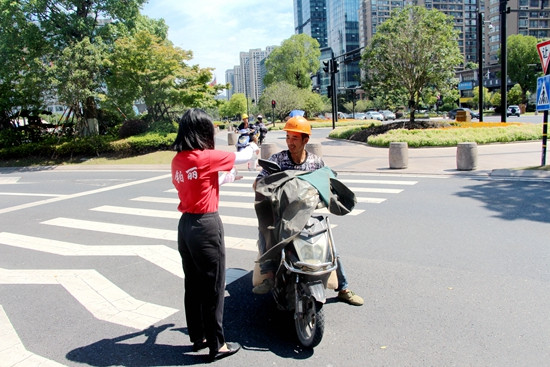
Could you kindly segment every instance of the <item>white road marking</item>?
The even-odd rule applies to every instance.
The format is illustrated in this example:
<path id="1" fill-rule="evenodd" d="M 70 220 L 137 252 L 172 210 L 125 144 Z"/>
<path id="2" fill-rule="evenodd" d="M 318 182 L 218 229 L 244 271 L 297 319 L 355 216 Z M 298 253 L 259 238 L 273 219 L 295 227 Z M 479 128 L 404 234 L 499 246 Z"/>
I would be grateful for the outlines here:
<path id="1" fill-rule="evenodd" d="M 76 269 L 72 270 L 56 269 L 47 270 L 41 269 L 17 269 L 11 270 L 0 268 L 0 284 L 28 284 L 61 285 L 91 313 L 98 319 L 109 322 L 141 330 L 162 320 L 177 312 L 177 309 L 158 305 L 138 300 L 129 295 L 95 270 L 91 269 Z"/>
<path id="2" fill-rule="evenodd" d="M 163 218 L 178 219 L 181 217 L 181 213 L 173 210 L 169 211 L 149 209 L 134 208 L 115 206 L 110 206 L 107 205 L 99 207 L 93 208 L 90 210 L 120 214 L 142 216 Z M 257 227 L 258 225 L 257 218 L 238 217 L 221 215 L 219 216 L 224 224 L 239 225 Z M 253 209 L 254 208 L 249 205 L 249 209 Z"/>
<path id="3" fill-rule="evenodd" d="M 127 245 L 107 245 L 101 246 L 97 245 L 91 246 L 68 242 L 16 234 L 4 232 L 0 232 L 0 244 L 36 251 L 44 252 L 61 256 L 137 256 L 169 272 L 178 277 L 183 278 L 183 272 L 179 252 L 165 245 L 143 245 L 139 246 Z"/>
<path id="4" fill-rule="evenodd" d="M 169 178 L 171 177 L 171 174 L 162 175 L 154 177 L 141 180 L 134 181 L 93 190 L 81 192 L 73 194 L 67 195 L 62 195 L 48 199 L 38 201 L 19 205 L 7 208 L 0 209 L 0 214 L 2 214 L 33 207 L 42 205 L 61 201 L 99 193 L 118 189 L 136 185 Z"/>
<path id="5" fill-rule="evenodd" d="M 43 367 L 62 367 L 64 365 L 30 352 L 26 349 L 12 325 L 2 305 L 0 305 L 0 359 L 2 366 L 25 367 L 34 367 L 38 366 Z"/>
<path id="6" fill-rule="evenodd" d="M 408 181 L 402 180 L 404 181 L 394 180 L 369 180 L 349 179 L 343 179 L 342 182 L 348 186 L 349 183 L 353 183 L 353 184 L 357 183 L 364 184 L 371 184 L 392 185 L 402 185 L 406 186 L 415 185 L 419 182 L 417 181 Z"/>
<path id="7" fill-rule="evenodd" d="M 5 184 L 15 184 L 19 181 L 21 177 L 9 176 L 5 177 L 0 177 L 0 185 Z"/>
<path id="8" fill-rule="evenodd" d="M 109 233 L 147 238 L 175 241 L 177 241 L 177 230 L 167 230 L 155 228 L 117 224 L 105 222 L 90 221 L 59 217 L 48 221 L 42 222 L 42 224 L 53 225 L 70 228 Z M 234 237 L 224 236 L 226 248 L 230 248 L 251 251 L 257 251 L 256 243 L 256 239 L 249 239 Z"/>

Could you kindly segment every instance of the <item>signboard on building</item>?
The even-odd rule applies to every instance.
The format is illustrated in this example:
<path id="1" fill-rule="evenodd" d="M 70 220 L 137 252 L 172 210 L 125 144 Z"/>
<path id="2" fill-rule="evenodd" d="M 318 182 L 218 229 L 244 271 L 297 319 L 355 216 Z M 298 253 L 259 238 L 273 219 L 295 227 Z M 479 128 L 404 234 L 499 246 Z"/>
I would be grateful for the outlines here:
<path id="1" fill-rule="evenodd" d="M 463 81 L 458 84 L 458 90 L 472 90 L 474 86 L 474 82 L 472 81 Z"/>

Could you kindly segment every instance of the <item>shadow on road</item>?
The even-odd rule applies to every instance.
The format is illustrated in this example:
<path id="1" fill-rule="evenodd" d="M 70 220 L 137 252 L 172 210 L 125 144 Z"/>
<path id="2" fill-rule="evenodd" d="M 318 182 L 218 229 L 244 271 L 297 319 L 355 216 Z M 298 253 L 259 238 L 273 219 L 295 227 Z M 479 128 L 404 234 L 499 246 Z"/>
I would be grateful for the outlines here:
<path id="1" fill-rule="evenodd" d="M 546 182 L 531 182 L 501 181 L 491 181 L 465 187 L 466 191 L 456 194 L 460 197 L 473 198 L 484 203 L 486 208 L 494 212 L 496 217 L 508 220 L 516 220 L 521 219 L 546 223 L 550 223 L 550 183 Z"/>
<path id="2" fill-rule="evenodd" d="M 244 350 L 273 353 L 283 358 L 306 359 L 312 356 L 314 351 L 300 346 L 295 335 L 292 314 L 278 310 L 270 294 L 259 296 L 255 295 L 251 292 L 252 272 L 249 273 L 228 285 L 226 290 L 230 295 L 225 297 L 224 326 L 226 340 L 239 342 Z M 173 323 L 157 326 L 151 326 L 144 330 L 110 339 L 104 339 L 83 347 L 79 347 L 67 353 L 66 358 L 72 361 L 94 366 L 110 366 L 114 365 L 142 367 L 147 366 L 166 366 L 202 364 L 206 362 L 207 350 L 196 353 L 192 352 L 192 347 L 187 338 L 188 345 L 178 346 L 163 344 L 157 344 L 157 337 L 164 332 L 179 332 L 187 334 L 187 328 L 175 328 Z M 137 342 L 130 339 L 146 337 L 145 342 Z"/>

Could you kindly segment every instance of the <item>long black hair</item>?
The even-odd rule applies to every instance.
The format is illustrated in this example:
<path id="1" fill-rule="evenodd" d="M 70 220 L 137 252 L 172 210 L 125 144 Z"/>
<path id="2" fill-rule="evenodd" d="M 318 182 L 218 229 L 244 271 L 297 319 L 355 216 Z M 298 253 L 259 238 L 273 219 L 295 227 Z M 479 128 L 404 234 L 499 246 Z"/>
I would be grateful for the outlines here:
<path id="1" fill-rule="evenodd" d="M 191 150 L 200 149 L 198 150 L 214 149 L 214 126 L 211 118 L 204 110 L 197 108 L 192 108 L 185 112 L 179 121 L 178 133 L 175 141 L 172 146 L 174 150 L 178 151 Z"/>

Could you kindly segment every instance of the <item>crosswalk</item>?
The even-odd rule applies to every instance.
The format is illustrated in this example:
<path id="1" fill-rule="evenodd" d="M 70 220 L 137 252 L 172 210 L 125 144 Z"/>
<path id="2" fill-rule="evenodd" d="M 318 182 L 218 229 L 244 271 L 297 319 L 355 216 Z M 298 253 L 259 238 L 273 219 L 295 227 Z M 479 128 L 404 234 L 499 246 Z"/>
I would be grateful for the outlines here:
<path id="1" fill-rule="evenodd" d="M 5 247 L 64 257 L 137 257 L 178 278 L 183 278 L 180 258 L 176 249 L 177 229 L 176 223 L 181 215 L 175 209 L 178 203 L 177 195 L 174 188 L 164 188 L 156 193 L 129 198 L 127 205 L 100 204 L 87 209 L 79 218 L 56 216 L 39 221 L 40 227 L 76 231 L 84 238 L 97 234 L 166 241 L 173 244 L 135 245 L 93 245 L 60 240 L 27 233 L 18 233 L 7 230 L 0 231 L 0 248 Z M 96 319 L 141 330 L 176 313 L 177 309 L 137 299 L 92 267 L 88 269 L 10 269 L 0 268 L 0 285 L 44 284 L 60 286 Z M 225 237 L 226 247 L 231 250 L 256 252 L 257 221 L 254 213 L 252 184 L 256 174 L 251 172 L 244 172 L 242 180 L 220 187 L 220 215 L 224 226 L 243 228 L 242 235 L 231 233 Z M 372 205 L 378 205 L 390 200 L 418 182 L 401 177 L 391 179 L 378 175 L 349 174 L 338 176 L 357 196 L 357 205 L 350 215 L 360 216 Z M 36 365 L 35 361 L 48 365 L 60 365 L 33 354 L 24 347 L 9 322 L 9 318 L 0 304 L 0 360 L 10 360 L 15 361 L 9 365 L 26 366 Z M 44 195 L 50 198 L 20 205 L 16 208 L 26 208 L 67 199 L 81 197 L 82 193 L 68 195 Z M 139 217 L 170 221 L 164 228 L 139 225 L 132 220 Z M 241 269 L 227 269 L 227 284 L 248 273 Z M 116 214 L 116 221 L 97 220 L 94 214 Z M 163 175 L 151 179 L 139 180 L 144 183 L 167 178 Z M 11 183 L 18 182 L 13 178 L 3 178 Z M 19 209 L 5 208 L 4 213 Z M 93 190 L 94 194 L 107 189 L 102 189 Z M 129 183 L 116 186 L 121 189 Z M 37 196 L 36 192 L 28 196 Z"/>

